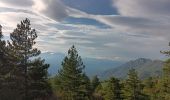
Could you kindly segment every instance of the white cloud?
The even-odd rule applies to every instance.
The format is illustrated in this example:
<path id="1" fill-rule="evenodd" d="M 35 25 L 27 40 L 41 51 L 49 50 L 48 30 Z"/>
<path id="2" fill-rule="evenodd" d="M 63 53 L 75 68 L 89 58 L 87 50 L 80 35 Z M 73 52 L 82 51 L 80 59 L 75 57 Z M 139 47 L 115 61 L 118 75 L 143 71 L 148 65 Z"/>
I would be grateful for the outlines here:
<path id="1" fill-rule="evenodd" d="M 120 14 L 124 16 L 140 17 L 163 17 L 163 18 L 167 17 L 168 14 L 169 16 L 170 1 L 168 0 L 113 0 L 113 5 L 116 6 Z"/>
<path id="2" fill-rule="evenodd" d="M 68 16 L 67 14 L 65 5 L 59 0 L 33 0 L 34 4 L 32 7 L 34 11 L 39 12 L 37 13 L 41 13 L 49 17 L 50 18 L 54 19 L 58 21 L 59 21 Z"/>
<path id="3" fill-rule="evenodd" d="M 33 5 L 33 1 L 31 0 L 1 0 L 0 3 L 1 7 L 3 5 L 4 6 L 6 6 L 11 7 L 9 6 L 16 7 L 28 7 Z"/>
<path id="4" fill-rule="evenodd" d="M 5 1 L 0 0 L 0 7 L 4 7 L 8 8 L 11 4 L 10 9 L 0 10 L 0 22 L 4 27 L 4 28 L 7 33 L 12 32 L 12 30 L 20 21 L 26 17 L 30 18 L 33 27 L 37 29 L 39 37 L 37 40 L 38 42 L 38 46 L 41 50 L 46 51 L 61 52 L 65 52 L 72 44 L 76 44 L 83 56 L 95 57 L 102 58 L 116 59 L 123 60 L 121 59 L 127 60 L 130 58 L 146 57 L 155 58 L 159 58 L 164 57 L 158 52 L 161 50 L 166 48 L 170 37 L 170 31 L 169 27 L 170 27 L 169 21 L 170 21 L 168 9 L 170 4 L 169 4 L 168 0 L 114 0 L 114 6 L 116 6 L 120 14 L 121 15 L 97 15 L 89 14 L 73 8 L 71 8 L 65 5 L 59 0 L 25 0 L 27 1 L 19 0 L 9 0 Z M 87 18 L 95 20 L 107 25 L 112 28 L 101 28 L 96 26 L 90 25 L 71 24 L 63 23 L 62 22 L 66 17 L 83 18 Z M 24 4 L 22 3 L 26 3 L 26 8 L 23 8 Z M 16 5 L 16 1 L 18 2 Z"/>

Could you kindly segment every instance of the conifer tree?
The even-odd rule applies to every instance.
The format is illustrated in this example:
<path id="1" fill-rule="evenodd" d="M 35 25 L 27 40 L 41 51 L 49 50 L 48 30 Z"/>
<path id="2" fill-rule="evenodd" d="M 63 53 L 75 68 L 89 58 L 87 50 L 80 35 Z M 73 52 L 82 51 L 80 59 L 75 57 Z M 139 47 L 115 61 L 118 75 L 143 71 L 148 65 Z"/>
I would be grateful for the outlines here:
<path id="1" fill-rule="evenodd" d="M 10 99 L 16 100 L 20 100 L 19 94 L 20 95 L 17 89 L 14 89 L 15 87 L 19 87 L 18 86 L 15 80 L 16 79 L 14 75 L 15 65 L 16 59 L 13 55 L 8 46 L 6 43 L 6 41 L 2 40 L 3 38 L 2 30 L 2 26 L 0 26 L 0 99 L 3 100 L 12 100 Z"/>
<path id="2" fill-rule="evenodd" d="M 95 75 L 92 80 L 91 82 L 92 86 L 92 91 L 94 92 L 100 83 L 99 78 L 98 79 L 97 75 Z"/>
<path id="3" fill-rule="evenodd" d="M 30 71 L 28 71 L 28 75 L 30 82 L 28 84 L 28 90 L 29 100 L 32 100 L 36 98 L 41 99 L 45 99 L 46 97 L 46 99 L 51 96 L 52 91 L 51 90 L 50 84 L 48 82 L 48 72 L 49 64 L 44 64 L 45 60 L 42 60 L 39 58 L 34 60 L 28 65 L 30 66 L 28 70 Z"/>
<path id="4" fill-rule="evenodd" d="M 107 84 L 105 91 L 105 95 L 104 96 L 105 100 L 123 100 L 122 94 L 122 90 L 121 85 L 119 80 L 113 77 L 111 78 L 110 79 Z"/>
<path id="5" fill-rule="evenodd" d="M 92 89 L 90 80 L 88 76 L 84 73 L 82 76 L 82 83 L 80 87 L 80 90 L 82 95 L 82 99 L 85 100 L 91 100 L 92 98 Z"/>
<path id="6" fill-rule="evenodd" d="M 170 58 L 164 62 L 163 72 L 163 76 L 162 80 L 161 84 L 162 82 L 160 94 L 163 100 L 169 100 L 170 98 Z M 168 55 L 166 56 L 170 56 L 170 51 L 163 51 L 162 53 Z M 170 47 L 170 42 L 169 45 Z"/>
<path id="7" fill-rule="evenodd" d="M 3 71 L 2 73 L 3 69 L 4 65 L 3 67 L 4 63 L 3 65 L 4 54 L 4 46 L 5 48 L 4 44 L 5 45 L 4 41 L 2 41 L 3 36 L 2 33 L 2 26 L 0 24 L 0 85 L 1 83 L 0 87 L 2 87 L 3 79 Z"/>
<path id="8" fill-rule="evenodd" d="M 101 93 L 99 93 L 98 92 L 102 91 L 102 87 L 99 79 L 97 75 L 96 75 L 92 78 L 91 82 L 91 86 L 93 98 L 94 100 L 98 95 L 99 97 L 99 94 L 101 95 Z"/>
<path id="9" fill-rule="evenodd" d="M 161 83 L 161 88 L 160 95 L 162 98 L 161 99 L 165 100 L 169 100 L 170 98 L 170 59 L 168 59 L 167 61 L 166 59 L 163 69 L 163 77 Z"/>
<path id="10" fill-rule="evenodd" d="M 6 73 L 5 68 L 4 64 L 5 66 L 4 60 L 5 62 L 4 56 L 5 42 L 2 40 L 3 36 L 2 31 L 2 27 L 0 24 L 0 96 L 1 98 L 0 99 L 3 99 L 4 98 L 2 94 L 3 94 L 4 90 L 5 78 Z"/>
<path id="11" fill-rule="evenodd" d="M 138 77 L 137 72 L 136 73 L 135 69 L 130 69 L 128 74 L 128 78 L 125 82 L 125 93 L 124 93 L 126 100 L 144 100 L 148 98 L 142 93 L 142 87 L 141 82 Z"/>
<path id="12" fill-rule="evenodd" d="M 8 42 L 10 50 L 14 53 L 13 54 L 17 59 L 16 67 L 17 65 L 16 71 L 15 73 L 18 80 L 19 82 L 20 80 L 20 89 L 23 90 L 21 93 L 23 97 L 24 100 L 30 100 L 29 97 L 35 95 L 39 94 L 41 92 L 46 90 L 44 89 L 48 89 L 49 88 L 44 88 L 44 86 L 48 85 L 46 84 L 47 80 L 42 77 L 47 77 L 47 73 L 44 73 L 37 78 L 36 76 L 32 76 L 32 77 L 29 75 L 33 75 L 38 72 L 35 72 L 40 70 L 39 69 L 39 68 L 42 69 L 38 74 L 42 74 L 41 72 L 43 72 L 42 70 L 45 70 L 45 71 L 49 68 L 47 67 L 43 69 L 43 67 L 44 67 L 44 62 L 38 59 L 39 63 L 35 62 L 32 61 L 32 57 L 35 57 L 39 55 L 40 53 L 40 52 L 37 48 L 33 48 L 33 45 L 35 45 L 35 40 L 37 37 L 36 31 L 30 27 L 30 20 L 26 18 L 25 20 L 21 21 L 21 23 L 17 25 L 17 28 L 10 34 L 10 38 L 12 42 Z M 30 89 L 27 88 L 29 88 L 31 83 L 35 81 L 40 84 L 35 84 L 43 87 L 38 87 L 40 88 L 36 91 L 32 92 L 32 94 L 30 94 Z M 33 79 L 33 77 L 35 77 L 38 79 Z M 36 70 L 37 71 L 32 72 L 34 71 L 32 69 Z M 37 64 L 36 66 L 31 66 L 34 65 Z M 38 90 L 42 90 L 42 91 L 38 91 Z M 35 90 L 35 89 L 36 88 L 32 89 Z M 41 85 L 44 84 L 43 86 Z M 38 98 L 33 98 L 36 99 Z"/>
<path id="13" fill-rule="evenodd" d="M 7 84 L 7 80 L 9 77 L 9 72 L 10 70 L 8 64 L 11 63 L 7 61 L 9 61 L 7 58 L 6 51 L 7 53 L 6 41 L 2 40 L 3 38 L 2 30 L 2 26 L 0 24 L 0 99 L 2 100 L 6 100 L 4 99 L 9 100 L 9 91 L 11 91 L 9 88 L 11 87 Z"/>
<path id="14" fill-rule="evenodd" d="M 79 56 L 77 51 L 74 45 L 68 50 L 68 54 L 64 59 L 62 63 L 62 68 L 59 70 L 59 74 L 57 76 L 57 83 L 56 83 L 60 89 L 58 89 L 64 91 L 65 95 L 65 99 L 68 100 L 85 100 L 83 99 L 82 98 L 82 93 L 81 89 L 82 91 L 81 85 L 82 87 L 82 82 L 83 70 L 85 67 L 80 56 Z"/>
<path id="15" fill-rule="evenodd" d="M 93 93 L 93 99 L 91 100 L 104 100 L 104 96 L 103 98 L 104 94 L 104 88 L 101 82 L 100 83 L 99 85 L 98 85 Z"/>
<path id="16" fill-rule="evenodd" d="M 5 73 L 3 72 L 5 72 L 4 68 L 5 62 L 5 52 L 6 46 L 6 42 L 2 40 L 3 36 L 2 31 L 2 27 L 0 24 L 0 80 L 2 81 L 3 80 L 3 76 Z M 1 81 L 0 83 L 2 83 Z"/>
<path id="17" fill-rule="evenodd" d="M 144 90 L 143 88 L 144 93 L 148 95 L 150 100 L 157 100 L 158 98 L 158 94 L 157 89 L 158 91 L 157 83 L 159 82 L 158 79 L 159 78 L 150 77 L 148 78 L 143 81 L 144 83 Z"/>
<path id="18" fill-rule="evenodd" d="M 1 40 L 3 36 L 2 33 L 2 26 L 0 24 L 0 38 Z"/>

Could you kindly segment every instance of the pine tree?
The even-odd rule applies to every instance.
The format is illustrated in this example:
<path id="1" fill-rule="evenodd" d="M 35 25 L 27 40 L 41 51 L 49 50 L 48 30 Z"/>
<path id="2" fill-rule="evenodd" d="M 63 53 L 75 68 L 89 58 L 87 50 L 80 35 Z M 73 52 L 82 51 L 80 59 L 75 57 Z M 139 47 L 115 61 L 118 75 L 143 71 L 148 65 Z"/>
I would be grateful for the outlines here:
<path id="1" fill-rule="evenodd" d="M 16 83 L 15 85 L 14 80 L 15 78 L 13 76 L 14 65 L 13 61 L 15 61 L 15 59 L 11 59 L 11 56 L 8 48 L 6 44 L 6 41 L 2 40 L 3 38 L 2 30 L 2 26 L 0 26 L 0 99 L 3 100 L 11 100 L 11 99 L 15 100 L 19 100 L 19 95 L 18 90 L 14 89 L 15 86 L 16 88 Z"/>
<path id="2" fill-rule="evenodd" d="M 5 99 L 5 97 L 7 96 L 3 95 L 4 89 L 5 91 L 4 87 L 6 87 L 5 84 L 5 75 L 8 73 L 5 68 L 5 59 L 4 54 L 5 56 L 4 51 L 5 47 L 6 49 L 5 43 L 6 45 L 5 41 L 2 40 L 3 36 L 2 31 L 2 27 L 0 24 L 0 99 Z"/>
<path id="3" fill-rule="evenodd" d="M 95 76 L 92 80 L 92 83 L 98 83 L 95 85 L 92 85 L 92 88 L 93 92 L 92 90 L 93 94 L 91 95 L 93 95 L 93 99 L 91 100 L 104 100 L 103 96 L 104 94 L 104 88 L 103 83 L 99 81 L 99 78 Z M 93 81 L 96 80 L 98 81 Z M 95 88 L 93 87 L 95 86 Z M 96 78 L 95 79 L 95 77 L 96 77 Z"/>
<path id="4" fill-rule="evenodd" d="M 147 100 L 147 96 L 145 96 L 142 92 L 142 87 L 141 82 L 138 77 L 137 72 L 136 73 L 135 69 L 130 69 L 128 74 L 128 78 L 125 82 L 125 93 L 124 93 L 126 100 Z"/>
<path id="5" fill-rule="evenodd" d="M 79 56 L 77 51 L 75 47 L 74 48 L 74 44 L 68 51 L 68 56 L 65 57 L 63 62 L 62 63 L 62 67 L 59 71 L 59 74 L 56 76 L 58 81 L 57 82 L 59 83 L 56 83 L 59 88 L 59 90 L 60 90 L 64 91 L 65 95 L 65 96 L 64 100 L 66 99 L 67 100 L 82 100 L 82 95 L 81 97 L 82 92 L 80 87 L 82 86 L 82 82 L 83 70 L 85 67 L 80 56 Z"/>
<path id="6" fill-rule="evenodd" d="M 110 79 L 107 84 L 105 91 L 105 95 L 104 96 L 105 100 L 123 100 L 122 94 L 121 85 L 119 80 L 113 77 L 111 78 Z"/>
<path id="7" fill-rule="evenodd" d="M 92 86 L 92 91 L 94 92 L 100 83 L 99 78 L 98 79 L 97 75 L 95 75 L 92 80 L 91 82 Z"/>
<path id="8" fill-rule="evenodd" d="M 0 99 L 3 100 L 12 100 L 10 99 L 16 100 L 16 98 L 18 95 L 17 96 L 17 91 L 11 88 L 13 88 L 14 87 L 13 82 L 14 84 L 12 74 L 13 69 L 12 65 L 13 67 L 13 59 L 10 59 L 9 50 L 7 46 L 6 41 L 2 40 L 3 38 L 2 30 L 2 26 L 0 24 Z M 14 98 L 11 98 L 12 97 Z"/>
<path id="9" fill-rule="evenodd" d="M 167 61 L 166 59 L 163 69 L 163 77 L 161 83 L 161 89 L 160 94 L 162 98 L 161 99 L 165 100 L 169 100 L 170 98 L 170 59 L 168 59 Z"/>
<path id="10" fill-rule="evenodd" d="M 170 98 L 170 59 L 169 59 L 165 61 L 164 64 L 163 71 L 163 75 L 161 83 L 161 89 L 160 94 L 162 98 L 161 99 L 165 100 L 169 100 Z M 162 51 L 164 52 L 160 52 L 167 55 L 168 56 L 170 56 L 170 51 Z M 169 45 L 170 47 L 170 42 Z"/>
<path id="11" fill-rule="evenodd" d="M 5 52 L 6 46 L 6 42 L 2 40 L 3 36 L 2 31 L 2 27 L 0 24 L 0 82 L 1 80 L 0 84 L 2 84 L 4 76 L 3 78 L 4 73 L 5 74 L 7 73 L 4 71 L 5 67 L 4 69 L 5 65 L 4 67 L 5 63 Z"/>
<path id="12" fill-rule="evenodd" d="M 44 65 L 41 60 L 39 63 L 31 61 L 32 57 L 35 57 L 39 55 L 40 53 L 40 52 L 37 48 L 33 48 L 33 45 L 35 45 L 35 40 L 37 37 L 36 31 L 30 27 L 30 23 L 29 19 L 26 18 L 25 20 L 21 21 L 21 23 L 17 25 L 17 28 L 10 34 L 10 38 L 12 42 L 8 42 L 10 50 L 12 51 L 14 56 L 17 57 L 17 66 L 15 74 L 18 80 L 19 82 L 20 80 L 20 87 L 22 91 L 21 92 L 23 95 L 23 99 L 25 100 L 29 100 L 29 97 L 35 95 L 39 94 L 40 92 L 45 91 L 46 88 L 41 87 L 42 91 L 37 91 L 31 94 L 28 93 L 30 93 L 29 90 L 30 83 L 34 82 L 35 80 L 29 75 L 30 73 L 33 74 L 33 72 L 32 73 L 29 71 L 33 71 L 31 69 L 33 69 L 39 71 L 38 68 L 38 67 L 43 68 L 44 66 Z M 47 73 L 45 73 L 38 78 L 40 79 L 36 79 L 37 83 L 39 82 L 39 84 L 36 84 L 41 86 L 42 84 L 47 82 L 47 80 L 42 78 L 45 77 L 46 77 Z M 37 65 L 36 66 L 32 66 L 33 63 L 37 63 Z M 47 68 L 46 68 L 42 70 L 45 70 L 46 72 Z M 35 71 L 34 71 L 35 73 L 37 72 Z M 45 83 L 44 86 L 46 85 Z M 38 98 L 33 98 L 36 99 Z M 40 72 L 39 74 L 41 74 Z M 36 77 L 35 75 L 34 77 Z M 40 90 L 39 88 L 38 90 Z"/>
<path id="13" fill-rule="evenodd" d="M 80 89 L 82 97 L 83 100 L 91 100 L 92 98 L 92 89 L 90 80 L 88 76 L 84 73 L 82 76 L 82 80 L 81 78 L 82 82 L 82 85 L 81 83 Z"/>
<path id="14" fill-rule="evenodd" d="M 158 86 L 159 78 L 155 77 L 157 78 L 153 77 L 150 77 L 143 81 L 144 83 L 144 90 L 143 88 L 144 93 L 148 95 L 150 99 L 151 100 L 159 100 L 159 99 L 158 95 L 159 97 L 158 92 L 160 89 Z"/>
<path id="15" fill-rule="evenodd" d="M 2 41 L 3 36 L 2 31 L 2 27 L 0 24 L 0 90 L 2 88 L 3 82 L 3 76 L 4 78 L 3 74 L 3 70 L 4 68 L 3 69 L 4 65 L 4 53 L 5 43 L 6 42 Z"/>
<path id="16" fill-rule="evenodd" d="M 2 33 L 2 26 L 0 24 L 0 40 L 1 40 L 3 36 Z"/>
<path id="17" fill-rule="evenodd" d="M 48 82 L 48 72 L 49 64 L 44 64 L 45 60 L 42 60 L 39 58 L 34 60 L 28 65 L 30 66 L 28 70 L 29 70 L 28 73 L 29 80 L 31 80 L 28 84 L 28 90 L 29 100 L 32 100 L 36 98 L 41 99 L 45 99 L 46 97 L 46 99 L 51 96 L 52 91 L 51 90 L 50 84 Z"/>

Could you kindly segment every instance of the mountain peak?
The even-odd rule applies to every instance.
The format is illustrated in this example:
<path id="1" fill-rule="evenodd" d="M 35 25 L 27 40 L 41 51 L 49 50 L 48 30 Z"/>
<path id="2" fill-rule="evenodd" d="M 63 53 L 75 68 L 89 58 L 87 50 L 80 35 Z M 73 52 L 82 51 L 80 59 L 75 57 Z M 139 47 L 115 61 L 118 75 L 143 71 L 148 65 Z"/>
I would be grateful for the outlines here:
<path id="1" fill-rule="evenodd" d="M 145 58 L 139 58 L 134 61 L 144 62 L 153 61 L 151 59 Z"/>
<path id="2" fill-rule="evenodd" d="M 120 78 L 126 78 L 127 76 L 128 71 L 132 68 L 134 68 L 138 73 L 140 78 L 144 79 L 145 78 L 152 76 L 157 76 L 161 74 L 162 67 L 163 65 L 163 61 L 157 61 L 145 58 L 139 58 L 135 60 L 132 60 L 123 64 L 122 65 L 115 68 L 110 69 L 105 71 L 99 75 L 102 79 L 106 79 L 112 76 Z"/>
<path id="3" fill-rule="evenodd" d="M 139 58 L 135 60 L 130 61 L 133 63 L 142 64 L 144 64 L 150 62 L 152 62 L 152 60 L 147 58 Z"/>
<path id="4" fill-rule="evenodd" d="M 96 75 L 104 70 L 112 68 L 115 66 L 118 66 L 122 64 L 122 62 L 109 60 L 107 59 L 101 59 L 91 58 L 85 57 L 87 58 L 81 58 L 83 59 L 83 63 L 84 63 L 86 67 L 85 70 L 88 76 L 92 76 Z M 41 53 L 39 57 L 43 58 L 44 60 L 45 58 L 46 63 L 50 64 L 49 70 L 48 70 L 51 75 L 55 75 L 61 67 L 61 63 L 66 55 L 62 53 L 52 52 L 44 52 L 42 53 Z"/>

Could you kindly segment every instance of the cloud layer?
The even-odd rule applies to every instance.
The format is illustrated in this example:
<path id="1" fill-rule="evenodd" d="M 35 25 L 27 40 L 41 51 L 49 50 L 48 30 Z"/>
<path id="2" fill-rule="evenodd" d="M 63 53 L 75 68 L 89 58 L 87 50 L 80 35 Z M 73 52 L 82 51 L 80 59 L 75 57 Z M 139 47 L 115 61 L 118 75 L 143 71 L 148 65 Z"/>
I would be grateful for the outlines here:
<path id="1" fill-rule="evenodd" d="M 169 18 L 170 0 L 112 0 L 113 5 L 113 9 L 118 11 L 118 15 L 101 15 L 91 14 L 84 12 L 79 9 L 65 5 L 65 3 L 59 0 L 0 0 L 0 24 L 2 24 L 5 37 L 8 37 L 9 34 L 19 21 L 27 17 L 31 20 L 33 27 L 37 29 L 39 37 L 37 40 L 38 44 L 37 45 L 41 50 L 46 51 L 61 52 L 65 51 L 74 43 L 80 51 L 80 54 L 86 57 L 107 58 L 115 60 L 125 60 L 134 59 L 140 57 L 146 57 L 150 58 L 159 59 L 164 57 L 158 52 L 161 50 L 167 49 L 167 45 L 169 41 L 170 36 L 169 31 L 170 33 L 170 16 Z M 82 18 L 87 19 L 94 20 L 108 27 L 106 27 L 95 25 L 75 24 L 69 22 L 69 21 L 64 20 L 71 17 L 78 19 Z M 109 6 L 109 4 L 104 6 Z"/>

